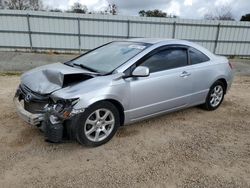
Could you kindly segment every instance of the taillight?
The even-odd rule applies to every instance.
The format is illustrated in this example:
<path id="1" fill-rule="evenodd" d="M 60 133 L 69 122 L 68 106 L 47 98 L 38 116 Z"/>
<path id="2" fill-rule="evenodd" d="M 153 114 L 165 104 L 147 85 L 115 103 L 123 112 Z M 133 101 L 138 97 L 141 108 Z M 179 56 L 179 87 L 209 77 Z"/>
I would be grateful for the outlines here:
<path id="1" fill-rule="evenodd" d="M 231 69 L 233 69 L 233 66 L 231 62 L 229 60 L 228 63 Z"/>

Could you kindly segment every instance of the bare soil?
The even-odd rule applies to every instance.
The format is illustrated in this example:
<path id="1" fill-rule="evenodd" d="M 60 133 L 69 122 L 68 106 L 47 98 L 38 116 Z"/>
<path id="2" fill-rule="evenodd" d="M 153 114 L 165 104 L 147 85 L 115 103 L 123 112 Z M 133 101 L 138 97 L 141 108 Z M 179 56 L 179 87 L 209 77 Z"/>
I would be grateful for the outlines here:
<path id="1" fill-rule="evenodd" d="M 109 143 L 97 148 L 88 148 L 80 145 L 75 142 L 70 142 L 58 144 L 45 143 L 43 135 L 38 129 L 25 123 L 17 116 L 12 100 L 15 90 L 19 82 L 19 76 L 0 76 L 0 123 L 0 183 L 1 187 L 132 187 L 212 187 L 250 187 L 250 77 L 244 76 L 237 76 L 230 91 L 226 96 L 222 106 L 216 111 L 208 112 L 197 107 L 188 109 L 127 126 L 121 127 L 116 135 Z"/>

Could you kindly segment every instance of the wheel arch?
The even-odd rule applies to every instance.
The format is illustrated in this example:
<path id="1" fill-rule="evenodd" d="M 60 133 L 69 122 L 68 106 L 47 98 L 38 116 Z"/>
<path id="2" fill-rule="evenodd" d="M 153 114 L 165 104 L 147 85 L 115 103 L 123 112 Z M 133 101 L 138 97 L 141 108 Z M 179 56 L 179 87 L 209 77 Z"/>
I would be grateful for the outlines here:
<path id="1" fill-rule="evenodd" d="M 225 91 L 225 95 L 226 94 L 228 85 L 226 79 L 224 78 L 221 78 L 217 79 L 214 83 L 217 81 L 218 81 L 222 82 L 225 88 L 224 87 Z"/>
<path id="2" fill-rule="evenodd" d="M 104 99 L 97 101 L 94 103 L 90 105 L 93 105 L 97 103 L 104 102 L 109 102 L 113 104 L 117 109 L 119 113 L 120 119 L 120 124 L 121 126 L 124 125 L 125 116 L 124 112 L 124 108 L 122 104 L 118 101 L 114 99 Z"/>

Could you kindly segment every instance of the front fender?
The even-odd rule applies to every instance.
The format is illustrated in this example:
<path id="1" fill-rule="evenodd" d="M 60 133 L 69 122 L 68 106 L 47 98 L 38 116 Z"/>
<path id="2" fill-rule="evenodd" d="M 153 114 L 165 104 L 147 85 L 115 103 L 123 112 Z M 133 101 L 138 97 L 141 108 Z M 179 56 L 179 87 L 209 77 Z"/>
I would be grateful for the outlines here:
<path id="1" fill-rule="evenodd" d="M 76 109 L 83 109 L 81 108 L 85 109 L 97 102 L 105 100 L 114 100 L 120 103 L 123 107 L 124 108 L 126 108 L 126 103 L 127 105 L 126 98 L 122 98 L 119 96 L 114 95 L 110 94 L 105 94 L 107 95 L 102 95 L 94 97 L 80 98 L 79 102 L 73 107 Z"/>

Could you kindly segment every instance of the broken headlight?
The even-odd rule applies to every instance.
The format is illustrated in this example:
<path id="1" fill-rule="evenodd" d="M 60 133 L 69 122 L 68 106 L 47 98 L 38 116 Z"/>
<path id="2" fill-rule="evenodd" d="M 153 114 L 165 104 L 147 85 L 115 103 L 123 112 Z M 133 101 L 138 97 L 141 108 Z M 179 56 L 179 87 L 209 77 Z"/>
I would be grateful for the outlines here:
<path id="1" fill-rule="evenodd" d="M 47 111 L 54 117 L 58 117 L 58 119 L 63 119 L 61 120 L 67 119 L 76 114 L 76 109 L 73 108 L 74 106 L 79 100 L 78 98 L 74 98 L 76 99 L 71 99 L 63 100 L 61 99 L 54 101 L 51 105 L 47 107 Z M 52 118 L 54 119 L 56 118 Z"/>

